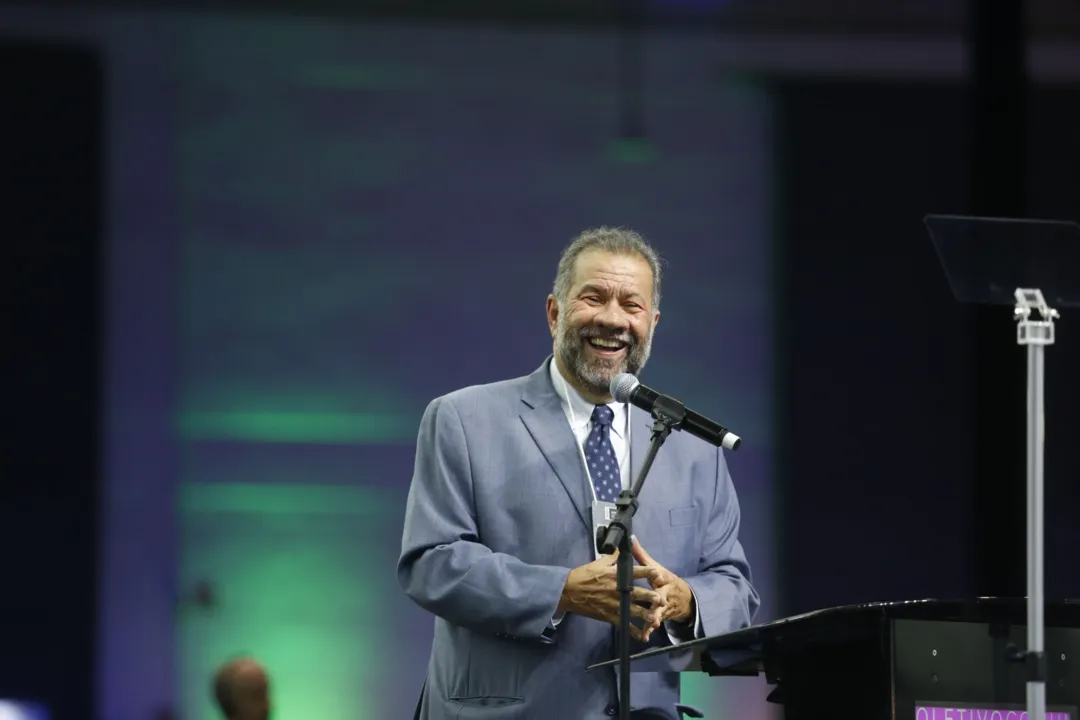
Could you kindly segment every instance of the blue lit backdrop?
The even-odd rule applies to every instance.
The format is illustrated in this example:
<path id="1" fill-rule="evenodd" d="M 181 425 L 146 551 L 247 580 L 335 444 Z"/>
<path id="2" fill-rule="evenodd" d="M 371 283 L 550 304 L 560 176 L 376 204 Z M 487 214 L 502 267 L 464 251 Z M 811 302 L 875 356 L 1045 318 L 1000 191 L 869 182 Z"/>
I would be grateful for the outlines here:
<path id="1" fill-rule="evenodd" d="M 214 718 L 207 693 L 211 669 L 227 655 L 248 651 L 264 659 L 273 673 L 281 716 L 320 719 L 406 717 L 420 687 L 430 641 L 431 619 L 404 600 L 393 575 L 418 418 L 428 399 L 461 386 L 524 374 L 536 368 L 550 348 L 542 308 L 560 248 L 580 229 L 601 224 L 626 224 L 649 235 L 670 262 L 663 317 L 647 379 L 735 428 L 747 441 L 730 462 L 743 504 L 743 537 L 770 617 L 775 599 L 771 476 L 772 278 L 772 111 L 767 93 L 751 81 L 714 72 L 715 41 L 703 36 L 648 38 L 646 143 L 619 141 L 617 38 L 609 34 L 182 17 L 26 13 L 18 22 L 53 34 L 96 37 L 108 50 L 111 88 L 109 421 L 103 604 L 102 714 L 114 720 L 144 720 L 151 708 L 175 695 L 185 720 Z M 695 678 L 686 679 L 685 700 L 709 708 L 709 717 L 765 718 L 760 682 Z M 215 589 L 216 604 L 208 609 L 191 602 L 192 589 L 205 580 Z"/>

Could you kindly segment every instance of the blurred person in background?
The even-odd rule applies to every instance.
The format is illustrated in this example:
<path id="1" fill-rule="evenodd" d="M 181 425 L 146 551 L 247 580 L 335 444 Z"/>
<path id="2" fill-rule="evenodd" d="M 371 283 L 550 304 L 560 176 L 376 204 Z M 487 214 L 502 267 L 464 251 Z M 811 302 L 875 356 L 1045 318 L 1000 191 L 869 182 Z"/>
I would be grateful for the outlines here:
<path id="1" fill-rule="evenodd" d="M 647 362 L 659 313 L 661 268 L 656 251 L 639 235 L 629 230 L 602 228 L 581 233 L 563 252 L 545 311 L 554 352 L 529 376 L 457 390 L 430 403 L 421 421 L 398 566 L 399 581 L 409 597 L 437 617 L 426 682 L 414 716 L 423 720 L 519 718 L 593 720 L 618 714 L 618 679 L 613 667 L 587 673 L 586 665 L 615 657 L 619 609 L 614 556 L 598 556 L 594 537 L 620 491 L 632 483 L 650 442 L 650 415 L 611 398 L 609 383 L 619 373 L 639 374 Z M 673 433 L 658 456 L 645 484 L 634 526 L 635 579 L 633 616 L 634 653 L 749 626 L 760 604 L 739 539 L 739 503 L 721 450 L 685 433 Z M 634 673 L 631 717 L 675 720 L 681 715 L 701 717 L 700 711 L 681 705 L 678 673 Z M 450 351 L 481 352 L 474 344 Z M 692 318 L 708 333 L 707 318 Z"/>
<path id="2" fill-rule="evenodd" d="M 241 657 L 229 661 L 222 665 L 214 675 L 212 688 L 214 698 L 226 720 L 268 720 L 271 712 L 271 705 L 269 695 L 269 676 L 265 669 L 253 658 Z"/>

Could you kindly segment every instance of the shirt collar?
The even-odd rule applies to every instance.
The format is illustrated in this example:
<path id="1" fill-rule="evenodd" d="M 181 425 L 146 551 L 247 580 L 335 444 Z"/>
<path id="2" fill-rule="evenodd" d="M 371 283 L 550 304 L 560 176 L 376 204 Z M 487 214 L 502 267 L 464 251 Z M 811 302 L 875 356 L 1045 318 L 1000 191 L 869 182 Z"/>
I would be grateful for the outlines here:
<path id="1" fill-rule="evenodd" d="M 568 409 L 572 411 L 568 413 L 575 430 L 589 426 L 595 405 L 586 399 L 568 382 L 563 378 L 553 356 L 549 363 L 549 368 L 551 379 L 564 411 Z M 625 437 L 627 410 L 627 404 L 614 401 L 606 405 L 614 411 L 614 418 L 612 424 L 612 431 L 620 438 Z"/>

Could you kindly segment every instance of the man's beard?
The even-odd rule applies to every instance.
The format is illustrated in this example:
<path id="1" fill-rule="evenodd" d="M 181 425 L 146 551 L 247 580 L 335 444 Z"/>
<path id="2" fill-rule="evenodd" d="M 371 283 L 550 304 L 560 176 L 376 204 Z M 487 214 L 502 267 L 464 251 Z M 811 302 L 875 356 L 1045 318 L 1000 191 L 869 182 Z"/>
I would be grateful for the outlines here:
<path id="1" fill-rule="evenodd" d="M 576 377 L 583 387 L 594 395 L 609 396 L 611 379 L 621 373 L 639 374 L 648 360 L 651 350 L 651 331 L 640 344 L 632 333 L 613 331 L 594 325 L 586 326 L 578 330 L 567 325 L 564 314 L 560 314 L 556 331 L 555 351 L 563 366 Z M 587 356 L 585 346 L 589 338 L 595 337 L 616 340 L 626 344 L 626 351 L 621 359 Z"/>

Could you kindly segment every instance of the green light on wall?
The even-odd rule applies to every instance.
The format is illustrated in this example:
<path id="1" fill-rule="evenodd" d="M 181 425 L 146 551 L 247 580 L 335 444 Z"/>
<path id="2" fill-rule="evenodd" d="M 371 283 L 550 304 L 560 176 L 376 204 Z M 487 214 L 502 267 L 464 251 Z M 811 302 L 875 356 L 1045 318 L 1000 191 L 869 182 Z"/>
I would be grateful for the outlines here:
<path id="1" fill-rule="evenodd" d="M 393 445 L 414 443 L 424 406 L 397 392 L 387 381 L 365 380 L 342 382 L 333 378 L 332 369 L 321 370 L 316 367 L 309 370 L 305 382 L 298 382 L 283 372 L 269 373 L 231 371 L 210 379 L 199 377 L 192 378 L 189 389 L 182 398 L 176 422 L 179 435 L 184 441 L 224 441 L 256 443 L 350 445 Z M 359 372 L 359 378 L 377 377 L 373 371 L 370 376 Z"/>
<path id="2" fill-rule="evenodd" d="M 419 419 L 410 415 L 397 415 L 381 413 L 258 411 L 188 411 L 180 415 L 180 436 L 186 440 L 223 440 L 262 443 L 361 444 L 391 444 L 401 442 L 414 442 Z"/>
<path id="3" fill-rule="evenodd" d="M 422 68 L 387 64 L 357 63 L 310 63 L 299 67 L 295 74 L 295 79 L 305 86 L 333 90 L 387 90 L 407 87 L 413 91 L 422 78 Z"/>
<path id="4" fill-rule="evenodd" d="M 361 720 L 388 717 L 376 701 L 383 680 L 386 610 L 371 579 L 388 576 L 380 548 L 388 533 L 385 519 L 393 502 L 385 493 L 368 487 L 288 484 L 192 483 L 183 483 L 179 499 L 184 556 L 181 565 L 181 583 L 186 588 L 205 581 L 215 588 L 215 603 L 210 609 L 186 608 L 181 617 L 181 677 L 184 717 L 205 720 L 217 717 L 210 700 L 209 681 L 214 669 L 226 659 L 243 654 L 256 656 L 271 672 L 276 716 L 329 720 L 346 717 Z"/>
<path id="5" fill-rule="evenodd" d="M 610 162 L 621 165 L 647 165 L 655 162 L 657 153 L 654 145 L 646 139 L 640 138 L 621 138 L 611 142 L 607 148 L 607 155 Z"/>
<path id="6" fill-rule="evenodd" d="M 225 483 L 189 483 L 182 485 L 179 505 L 183 513 L 251 513 L 263 515 L 346 515 L 379 518 L 393 505 L 385 493 L 368 487 L 359 486 Z"/>

